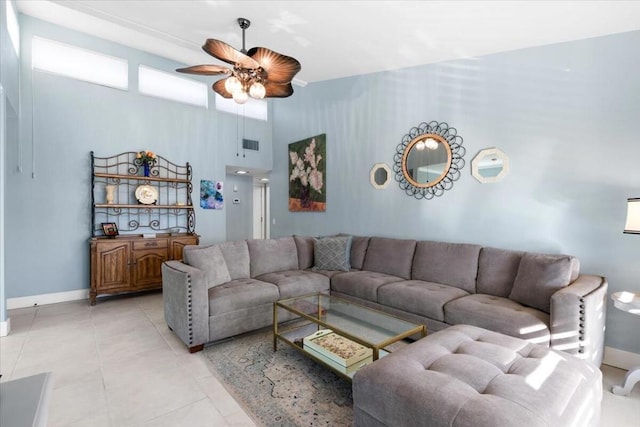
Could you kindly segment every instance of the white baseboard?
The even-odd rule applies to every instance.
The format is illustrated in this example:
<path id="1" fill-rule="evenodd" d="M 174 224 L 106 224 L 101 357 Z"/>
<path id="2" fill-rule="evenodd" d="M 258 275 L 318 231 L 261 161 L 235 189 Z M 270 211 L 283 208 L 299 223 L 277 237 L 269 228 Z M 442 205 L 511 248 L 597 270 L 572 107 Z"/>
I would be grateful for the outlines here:
<path id="1" fill-rule="evenodd" d="M 0 322 L 0 337 L 3 337 L 8 336 L 8 335 L 10 331 L 10 318 L 6 318 L 8 319 L 5 321 Z"/>
<path id="2" fill-rule="evenodd" d="M 605 347 L 604 351 L 603 364 L 627 370 L 640 365 L 640 354 L 614 348 L 610 347 Z"/>
<path id="3" fill-rule="evenodd" d="M 88 299 L 90 290 L 86 289 L 55 293 L 35 295 L 31 296 L 11 298 L 7 299 L 6 304 L 7 310 L 50 304 L 64 302 Z"/>

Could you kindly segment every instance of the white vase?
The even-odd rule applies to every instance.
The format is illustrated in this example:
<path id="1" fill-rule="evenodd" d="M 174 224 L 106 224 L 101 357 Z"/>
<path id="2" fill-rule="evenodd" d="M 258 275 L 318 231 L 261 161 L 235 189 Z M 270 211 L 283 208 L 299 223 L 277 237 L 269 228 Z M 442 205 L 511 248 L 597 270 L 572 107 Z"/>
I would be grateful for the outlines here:
<path id="1" fill-rule="evenodd" d="M 114 194 L 117 187 L 116 185 L 107 185 L 105 186 L 106 192 L 106 200 L 107 204 L 113 204 L 115 199 L 114 198 Z"/>

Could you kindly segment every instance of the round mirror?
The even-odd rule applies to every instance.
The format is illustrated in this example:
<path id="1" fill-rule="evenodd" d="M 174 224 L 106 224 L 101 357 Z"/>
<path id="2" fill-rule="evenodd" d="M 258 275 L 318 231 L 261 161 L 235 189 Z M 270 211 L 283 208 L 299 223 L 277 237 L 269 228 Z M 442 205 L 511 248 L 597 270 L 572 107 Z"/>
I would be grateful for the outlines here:
<path id="1" fill-rule="evenodd" d="M 472 174 L 480 183 L 494 183 L 505 177 L 509 170 L 509 160 L 505 153 L 495 147 L 481 150 L 471 162 Z"/>
<path id="2" fill-rule="evenodd" d="M 451 151 L 449 146 L 443 138 L 437 135 L 431 134 L 427 134 L 418 136 L 411 141 L 405 150 L 402 162 L 403 173 L 412 184 L 417 187 L 430 187 L 436 185 L 446 175 L 451 163 Z"/>
<path id="3" fill-rule="evenodd" d="M 447 123 L 434 122 L 422 123 L 418 126 L 410 129 L 409 133 L 405 135 L 397 148 L 394 158 L 394 166 L 395 178 L 406 193 L 415 197 L 429 199 L 439 196 L 452 187 L 454 181 L 460 178 L 460 171 L 465 164 L 463 158 L 465 150 L 462 146 L 462 138 L 458 136 L 455 128 L 449 127 Z"/>
<path id="4" fill-rule="evenodd" d="M 391 175 L 391 171 L 389 167 L 384 163 L 376 163 L 373 167 L 370 173 L 370 181 L 373 187 L 377 189 L 383 189 L 387 187 L 390 181 Z"/>

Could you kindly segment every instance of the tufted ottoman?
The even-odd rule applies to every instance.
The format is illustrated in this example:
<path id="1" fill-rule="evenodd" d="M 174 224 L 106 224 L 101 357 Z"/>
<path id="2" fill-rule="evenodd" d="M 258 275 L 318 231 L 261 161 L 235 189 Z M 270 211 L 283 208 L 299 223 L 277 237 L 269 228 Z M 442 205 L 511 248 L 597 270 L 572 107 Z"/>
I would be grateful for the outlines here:
<path id="1" fill-rule="evenodd" d="M 357 372 L 353 380 L 354 426 L 368 427 L 383 426 L 489 426 L 493 427 L 506 426 L 530 427 L 537 426 L 598 426 L 602 394 L 601 372 L 589 362 L 516 338 L 468 325 L 457 325 L 430 335 L 383 358 Z"/>

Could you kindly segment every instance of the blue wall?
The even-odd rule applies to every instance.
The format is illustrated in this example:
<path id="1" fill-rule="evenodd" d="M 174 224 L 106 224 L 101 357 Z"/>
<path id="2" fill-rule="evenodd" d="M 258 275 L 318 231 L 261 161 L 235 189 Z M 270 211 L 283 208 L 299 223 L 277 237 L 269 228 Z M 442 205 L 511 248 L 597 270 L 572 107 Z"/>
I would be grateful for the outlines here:
<path id="1" fill-rule="evenodd" d="M 271 170 L 272 236 L 299 234 L 318 235 L 336 232 L 475 243 L 505 248 L 576 254 L 581 260 L 583 272 L 607 276 L 611 291 L 640 289 L 640 238 L 622 234 L 627 197 L 639 196 L 640 79 L 635 71 L 640 69 L 640 32 L 636 32 L 312 84 L 284 100 L 270 101 L 270 123 L 247 119 L 241 127 L 235 116 L 215 112 L 212 92 L 209 111 L 137 94 L 136 70 L 139 63 L 170 71 L 184 65 L 21 15 L 20 136 L 18 143 L 6 145 L 5 248 L 5 294 L 7 298 L 86 289 L 89 282 L 88 244 L 90 213 L 90 150 L 103 157 L 129 150 L 150 149 L 178 163 L 191 162 L 196 190 L 200 179 L 225 180 L 225 164 Z M 457 128 L 465 143 L 467 165 L 452 190 L 431 201 L 410 199 L 394 183 L 384 190 L 374 190 L 369 183 L 369 171 L 375 162 L 392 163 L 396 146 L 411 127 L 429 120 L 445 121 Z M 121 91 L 31 70 L 31 38 L 34 34 L 130 60 L 130 90 Z M 287 209 L 287 144 L 319 133 L 327 133 L 327 213 L 289 213 Z M 470 161 L 480 149 L 496 146 L 503 150 L 511 159 L 511 173 L 500 183 L 482 185 L 470 176 Z M 607 346 L 640 353 L 637 318 L 614 309 L 609 302 Z M 205 243 L 227 239 L 226 212 L 196 209 L 196 229 Z M 2 83 L 17 112 L 18 62 L 5 54 L 9 43 L 1 14 Z M 239 127 L 246 138 L 260 140 L 263 151 L 238 158 L 235 154 Z"/>
<path id="2" fill-rule="evenodd" d="M 90 196 L 91 192 L 89 152 L 93 150 L 98 156 L 110 156 L 124 151 L 151 150 L 176 163 L 190 162 L 193 168 L 194 204 L 199 202 L 199 180 L 204 179 L 224 181 L 226 164 L 271 170 L 271 123 L 249 119 L 238 122 L 237 116 L 216 112 L 213 92 L 209 91 L 209 110 L 142 95 L 137 92 L 137 67 L 142 64 L 169 71 L 185 65 L 21 15 L 22 56 L 21 61 L 22 108 L 20 143 L 7 149 L 6 240 L 6 298 L 88 289 L 89 285 Z M 31 70 L 31 39 L 35 35 L 126 59 L 129 63 L 129 91 L 123 91 L 46 73 Z M 196 211 L 196 232 L 201 235 L 201 244 L 226 240 L 226 211 L 203 210 L 198 207 Z M 238 127 L 246 138 L 260 140 L 264 149 L 259 153 L 247 153 L 245 158 L 236 156 L 236 145 Z M 22 166 L 22 173 L 17 173 L 17 166 Z"/>
<path id="3" fill-rule="evenodd" d="M 7 28 L 6 4 L 4 0 L 0 5 L 0 129 L 0 322 L 6 321 L 6 268 L 5 257 L 7 245 L 6 240 L 6 221 L 5 216 L 6 208 L 5 193 L 7 172 L 6 167 L 6 149 L 10 142 L 16 142 L 18 135 L 19 85 L 19 59 L 13 47 Z"/>
<path id="4" fill-rule="evenodd" d="M 472 243 L 511 249 L 573 254 L 581 258 L 581 272 L 607 276 L 611 292 L 623 290 L 640 291 L 640 237 L 623 234 L 627 197 L 640 197 L 640 75 L 640 31 L 622 34 L 369 75 L 310 84 L 285 102 L 274 107 L 274 165 L 271 182 L 272 237 L 295 234 L 320 235 L 336 232 Z M 386 162 L 391 168 L 396 147 L 411 127 L 430 120 L 449 122 L 462 135 L 467 152 L 461 178 L 441 197 L 430 200 L 416 200 L 402 192 L 395 181 L 386 190 L 375 190 L 369 183 L 369 172 L 375 163 Z M 319 133 L 327 133 L 327 211 L 323 213 L 288 213 L 287 144 Z M 470 175 L 470 162 L 480 149 L 497 146 L 511 158 L 511 172 L 502 182 L 482 185 Z M 639 318 L 614 309 L 609 301 L 606 345 L 640 354 Z"/>

